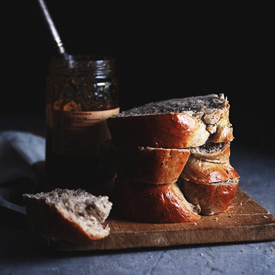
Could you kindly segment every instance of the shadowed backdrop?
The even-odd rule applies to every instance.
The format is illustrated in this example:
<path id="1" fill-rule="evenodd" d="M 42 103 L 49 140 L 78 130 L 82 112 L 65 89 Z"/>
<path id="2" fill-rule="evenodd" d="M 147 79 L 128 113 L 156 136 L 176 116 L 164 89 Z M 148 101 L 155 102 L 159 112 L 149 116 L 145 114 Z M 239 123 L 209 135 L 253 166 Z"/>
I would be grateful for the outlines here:
<path id="1" fill-rule="evenodd" d="M 123 6 L 100 4 L 91 4 L 87 1 L 46 1 L 66 48 L 69 53 L 88 53 L 112 55 L 116 57 L 120 87 L 120 105 L 123 110 L 151 101 L 212 93 L 223 93 L 228 96 L 231 106 L 230 118 L 234 128 L 235 142 L 262 149 L 270 152 L 275 151 L 274 140 L 275 136 L 273 106 L 274 81 L 271 68 L 273 63 L 271 50 L 274 46 L 271 37 L 271 17 L 263 7 L 248 6 L 244 7 L 216 6 L 214 10 L 211 6 L 186 7 L 167 5 L 150 6 L 139 3 Z M 5 4 L 5 11 L 9 14 L 4 23 L 10 28 L 4 28 L 2 42 L 3 46 L 4 76 L 2 72 L 2 87 L 1 114 L 44 114 L 45 96 L 45 87 L 50 57 L 57 52 L 36 1 L 18 1 L 15 7 L 12 2 Z"/>

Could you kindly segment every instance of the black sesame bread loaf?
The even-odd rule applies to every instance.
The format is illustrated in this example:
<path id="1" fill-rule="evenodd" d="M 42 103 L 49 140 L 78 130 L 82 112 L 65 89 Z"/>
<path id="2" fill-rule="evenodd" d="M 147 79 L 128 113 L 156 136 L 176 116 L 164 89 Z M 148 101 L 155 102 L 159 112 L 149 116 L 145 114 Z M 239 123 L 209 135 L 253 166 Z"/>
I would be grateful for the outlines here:
<path id="1" fill-rule="evenodd" d="M 114 144 L 121 146 L 141 147 L 171 148 L 176 149 L 180 148 L 195 147 L 203 145 L 207 142 L 227 142 L 233 140 L 232 128 L 229 119 L 229 104 L 227 100 L 223 95 L 210 94 L 210 95 L 177 99 L 173 99 L 145 104 L 145 105 L 128 110 L 112 117 L 107 120 L 108 125 Z"/>
<path id="2" fill-rule="evenodd" d="M 210 95 L 168 100 L 150 103 L 121 113 L 112 117 L 107 120 L 111 135 L 113 144 L 117 151 L 117 176 L 116 183 L 117 205 L 122 216 L 130 220 L 150 222 L 181 222 L 197 220 L 201 209 L 201 215 L 213 215 L 227 210 L 231 205 L 239 183 L 239 175 L 230 163 L 230 143 L 233 139 L 232 127 L 229 121 L 229 104 L 227 99 L 223 94 L 219 95 L 211 94 Z"/>

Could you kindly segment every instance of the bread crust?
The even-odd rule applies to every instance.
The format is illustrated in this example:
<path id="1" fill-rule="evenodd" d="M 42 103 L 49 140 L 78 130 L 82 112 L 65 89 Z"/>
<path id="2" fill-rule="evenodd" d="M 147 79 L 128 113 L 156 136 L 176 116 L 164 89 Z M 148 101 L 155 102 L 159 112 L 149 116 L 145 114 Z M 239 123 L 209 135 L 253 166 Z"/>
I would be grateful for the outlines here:
<path id="1" fill-rule="evenodd" d="M 122 117 L 110 118 L 107 121 L 114 144 L 121 146 L 137 147 L 141 147 L 170 148 L 182 148 L 199 146 L 204 144 L 210 135 L 204 123 L 200 122 L 195 118 L 185 113 L 170 113 L 166 114 L 162 113 L 160 114 L 146 115 Z"/>
<path id="2" fill-rule="evenodd" d="M 123 146 L 136 147 L 141 146 L 146 147 L 148 146 L 158 148 L 173 148 L 175 149 L 200 146 L 208 142 L 228 142 L 233 140 L 233 135 L 231 125 L 229 121 L 229 110 L 230 106 L 225 96 L 209 95 L 207 96 L 178 99 L 174 99 L 166 101 L 151 103 L 124 112 L 108 119 L 107 122 L 113 141 L 116 145 Z M 165 108 L 169 103 L 171 108 Z M 180 108 L 181 102 L 185 107 Z M 211 106 L 212 103 L 216 106 Z"/>
<path id="3" fill-rule="evenodd" d="M 128 148 L 124 150 L 118 150 L 119 159 L 118 172 L 118 177 L 123 178 L 131 179 L 133 180 L 151 184 L 163 184 L 172 183 L 176 181 L 179 177 L 186 164 L 190 154 L 190 150 L 180 149 L 165 149 L 146 147 L 140 147 L 136 149 Z"/>
<path id="4" fill-rule="evenodd" d="M 196 221 L 200 219 L 200 216 L 193 211 L 191 206 L 184 198 L 178 187 L 173 184 L 168 184 L 156 185 L 120 179 L 117 179 L 115 184 L 116 198 L 117 199 L 116 204 L 120 214 L 123 218 L 139 222 L 160 223 L 176 223 L 192 221 Z"/>
<path id="5" fill-rule="evenodd" d="M 212 215 L 224 212 L 228 210 L 231 205 L 236 193 L 239 181 L 239 179 L 235 178 L 225 182 L 211 183 L 196 183 L 189 181 L 182 181 L 182 189 L 185 196 L 190 203 L 196 204 L 200 206 L 202 215 Z"/>
<path id="6" fill-rule="evenodd" d="M 239 178 L 239 175 L 235 169 L 231 165 L 229 162 L 225 163 L 217 163 L 205 161 L 199 158 L 194 157 L 190 156 L 188 161 L 180 177 L 184 180 L 200 184 L 204 184 L 217 182 L 226 181 L 233 178 Z"/>

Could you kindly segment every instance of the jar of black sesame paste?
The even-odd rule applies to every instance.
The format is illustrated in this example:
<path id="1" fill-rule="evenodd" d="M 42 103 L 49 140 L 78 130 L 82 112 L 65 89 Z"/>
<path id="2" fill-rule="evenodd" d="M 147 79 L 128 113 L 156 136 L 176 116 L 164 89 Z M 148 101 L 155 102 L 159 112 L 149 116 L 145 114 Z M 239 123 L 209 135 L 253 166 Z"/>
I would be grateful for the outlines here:
<path id="1" fill-rule="evenodd" d="M 77 188 L 79 187 L 88 189 L 90 186 L 110 180 L 113 176 L 110 172 L 106 171 L 99 162 L 100 147 L 103 142 L 111 138 L 107 125 L 106 120 L 109 117 L 119 113 L 118 92 L 118 84 L 114 59 L 106 57 L 99 58 L 88 55 L 67 55 L 66 58 L 58 57 L 52 57 L 50 65 L 50 73 L 47 80 L 46 97 L 46 124 L 47 128 L 46 141 L 46 176 L 48 186 L 64 188 Z"/>

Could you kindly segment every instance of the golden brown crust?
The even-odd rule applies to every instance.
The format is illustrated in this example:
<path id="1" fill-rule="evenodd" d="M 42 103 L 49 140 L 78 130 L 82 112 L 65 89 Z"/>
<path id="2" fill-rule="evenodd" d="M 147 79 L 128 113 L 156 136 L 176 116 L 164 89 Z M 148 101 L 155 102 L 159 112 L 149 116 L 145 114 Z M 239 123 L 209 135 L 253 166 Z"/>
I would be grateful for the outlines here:
<path id="1" fill-rule="evenodd" d="M 197 221 L 201 217 L 191 210 L 188 201 L 184 202 L 183 197 L 181 197 L 181 193 L 174 184 L 155 185 L 120 179 L 116 181 L 115 191 L 116 190 L 117 205 L 119 212 L 122 217 L 130 220 L 142 222 L 165 223 L 173 223 L 180 222 Z"/>
<path id="2" fill-rule="evenodd" d="M 209 134 L 204 123 L 200 122 L 195 118 L 185 113 L 163 113 L 159 114 L 149 115 L 132 116 L 109 118 L 107 121 L 114 144 L 121 146 L 128 146 L 137 147 L 142 146 L 146 147 L 148 146 L 158 148 L 182 148 L 199 146 L 205 143 L 209 136 Z"/>
<path id="3" fill-rule="evenodd" d="M 201 213 L 204 215 L 212 215 L 224 212 L 231 206 L 233 200 L 237 190 L 239 179 L 238 178 L 223 182 L 206 184 L 196 183 L 188 181 L 183 181 L 182 185 L 182 189 L 185 196 L 186 196 L 187 200 L 194 204 L 198 204 L 201 209 Z"/>
<path id="4" fill-rule="evenodd" d="M 116 145 L 125 146 L 131 146 L 135 147 L 142 146 L 146 147 L 147 146 L 159 148 L 178 148 L 197 147 L 209 142 L 221 143 L 222 142 L 229 142 L 233 140 L 233 134 L 229 119 L 229 103 L 224 109 L 210 110 L 204 109 L 205 114 L 199 113 L 161 113 L 157 114 L 120 116 L 108 119 L 107 122 L 113 140 Z"/>
<path id="5" fill-rule="evenodd" d="M 212 183 L 217 182 L 226 181 L 232 178 L 239 178 L 239 175 L 235 169 L 231 165 L 229 162 L 225 163 L 216 163 L 205 161 L 195 157 L 190 156 L 188 161 L 181 175 L 181 178 L 186 181 L 197 183 Z"/>
<path id="6" fill-rule="evenodd" d="M 119 155 L 119 163 L 118 176 L 121 178 L 125 178 L 146 183 L 155 184 L 161 184 L 172 183 L 176 181 L 179 177 L 188 159 L 190 154 L 190 150 L 178 149 L 166 149 L 152 148 L 148 147 L 146 148 L 141 148 L 124 150 L 120 150 Z"/>

